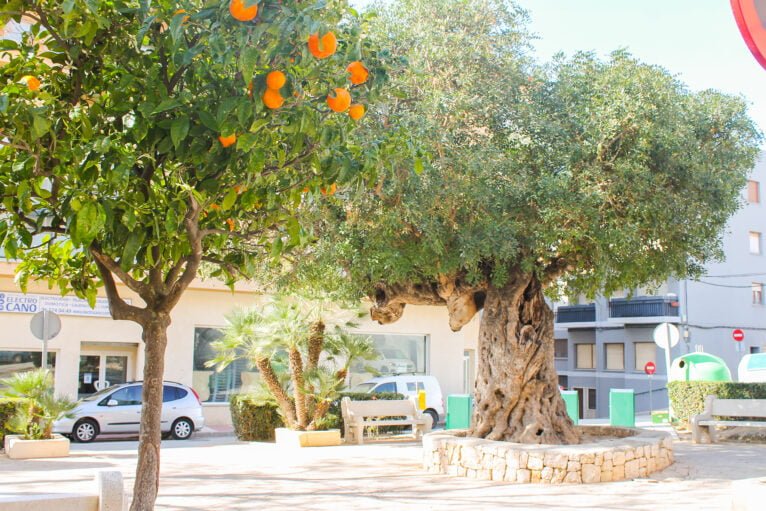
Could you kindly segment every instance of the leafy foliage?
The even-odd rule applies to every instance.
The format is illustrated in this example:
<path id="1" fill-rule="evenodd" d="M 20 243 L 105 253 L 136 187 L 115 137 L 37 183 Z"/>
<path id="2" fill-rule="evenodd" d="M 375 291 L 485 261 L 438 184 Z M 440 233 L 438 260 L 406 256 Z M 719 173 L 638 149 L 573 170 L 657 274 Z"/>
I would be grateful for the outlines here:
<path id="1" fill-rule="evenodd" d="M 77 403 L 64 396 L 56 396 L 54 392 L 53 377 L 51 371 L 40 369 L 31 371 L 19 372 L 10 377 L 3 379 L 0 383 L 4 388 L 3 393 L 4 397 L 16 400 L 16 408 L 14 413 L 5 423 L 9 430 L 23 435 L 25 439 L 52 439 L 52 427 L 54 422 L 59 419 L 70 416 Z"/>
<path id="2" fill-rule="evenodd" d="M 5 435 L 13 433 L 8 427 L 7 422 L 14 416 L 19 405 L 19 401 L 15 399 L 0 399 L 0 446 L 3 443 Z"/>
<path id="3" fill-rule="evenodd" d="M 703 412 L 705 399 L 709 395 L 714 395 L 721 399 L 766 399 L 766 384 L 760 383 L 718 382 L 692 381 L 675 381 L 668 384 L 668 393 L 672 408 L 674 417 L 685 423 L 689 421 L 692 416 Z"/>

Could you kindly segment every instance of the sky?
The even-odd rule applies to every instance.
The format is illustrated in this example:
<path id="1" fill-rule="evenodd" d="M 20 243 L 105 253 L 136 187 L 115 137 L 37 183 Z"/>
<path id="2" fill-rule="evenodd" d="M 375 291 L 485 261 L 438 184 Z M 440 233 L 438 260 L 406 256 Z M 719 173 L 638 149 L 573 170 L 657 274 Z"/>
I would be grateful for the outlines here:
<path id="1" fill-rule="evenodd" d="M 723 92 L 744 96 L 750 104 L 749 113 L 761 130 L 766 133 L 766 70 L 759 65 L 744 43 L 732 14 L 729 0 L 517 0 L 517 4 L 527 10 L 530 16 L 529 28 L 538 38 L 533 43 L 537 58 L 546 61 L 558 52 L 570 55 L 578 51 L 593 51 L 604 57 L 614 50 L 624 48 L 644 62 L 662 66 L 694 90 L 715 89 Z M 350 0 L 358 8 L 369 4 L 369 0 Z"/>

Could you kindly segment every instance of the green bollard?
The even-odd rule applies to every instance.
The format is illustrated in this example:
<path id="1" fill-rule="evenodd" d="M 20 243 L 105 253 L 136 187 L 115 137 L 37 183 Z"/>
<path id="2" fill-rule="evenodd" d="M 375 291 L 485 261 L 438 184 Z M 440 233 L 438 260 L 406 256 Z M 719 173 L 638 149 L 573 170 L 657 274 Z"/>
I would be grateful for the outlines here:
<path id="1" fill-rule="evenodd" d="M 610 426 L 635 427 L 635 401 L 633 389 L 610 389 L 609 400 L 609 408 Z"/>
<path id="2" fill-rule="evenodd" d="M 579 425 L 579 402 L 578 395 L 577 391 L 568 391 L 562 390 L 561 392 L 563 400 L 564 400 L 567 413 L 575 425 Z"/>
<path id="3" fill-rule="evenodd" d="M 467 395 L 449 395 L 447 398 L 447 415 L 445 425 L 445 429 L 468 429 L 471 423 L 472 401 L 472 396 Z"/>

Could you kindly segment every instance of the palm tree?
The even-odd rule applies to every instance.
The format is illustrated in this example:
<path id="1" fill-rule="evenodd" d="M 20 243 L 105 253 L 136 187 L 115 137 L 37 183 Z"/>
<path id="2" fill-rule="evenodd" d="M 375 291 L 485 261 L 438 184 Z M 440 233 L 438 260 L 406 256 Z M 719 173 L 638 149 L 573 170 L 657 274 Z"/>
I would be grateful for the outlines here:
<path id="1" fill-rule="evenodd" d="M 219 355 L 211 362 L 221 369 L 236 359 L 245 358 L 260 370 L 262 382 L 274 398 L 288 427 L 297 430 L 314 430 L 320 428 L 332 402 L 344 386 L 349 366 L 356 360 L 371 360 L 377 356 L 370 339 L 349 334 L 346 329 L 355 327 L 354 319 L 361 317 L 359 311 L 337 310 L 325 302 L 304 300 L 297 298 L 278 297 L 262 307 L 245 311 L 235 311 L 227 316 L 228 325 L 223 332 L 223 337 L 212 345 Z M 278 363 L 286 357 L 290 384 L 285 385 L 280 376 L 286 365 Z M 328 365 L 341 363 L 340 368 Z M 322 363 L 323 352 L 326 360 Z"/>
<path id="2" fill-rule="evenodd" d="M 51 372 L 45 369 L 38 369 L 33 371 L 21 372 L 0 381 L 0 385 L 6 387 L 3 392 L 3 396 L 20 401 L 16 411 L 7 424 L 10 430 L 23 435 L 25 439 L 52 439 L 52 426 L 56 420 L 69 416 L 71 411 L 75 408 L 76 403 L 68 398 L 54 395 L 53 377 Z"/>

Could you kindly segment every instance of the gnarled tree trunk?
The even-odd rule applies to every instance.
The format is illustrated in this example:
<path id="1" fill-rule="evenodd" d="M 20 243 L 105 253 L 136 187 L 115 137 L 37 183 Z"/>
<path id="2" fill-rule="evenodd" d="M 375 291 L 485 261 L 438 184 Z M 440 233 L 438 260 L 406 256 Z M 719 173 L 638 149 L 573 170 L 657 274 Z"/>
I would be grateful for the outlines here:
<path id="1" fill-rule="evenodd" d="M 479 363 L 475 396 L 476 403 L 470 435 L 489 439 L 528 443 L 567 444 L 577 443 L 579 438 L 572 421 L 567 415 L 564 402 L 560 394 L 554 362 L 553 313 L 545 302 L 540 284 L 536 278 L 517 274 L 506 285 L 499 287 L 488 284 L 479 336 Z"/>
<path id="2" fill-rule="evenodd" d="M 170 324 L 170 316 L 166 314 L 153 314 L 143 325 L 143 338 L 145 345 L 145 362 L 144 369 L 140 435 L 138 458 L 131 511 L 153 510 L 158 490 L 160 464 L 161 420 L 163 390 L 164 354 L 167 343 L 167 329 Z"/>

